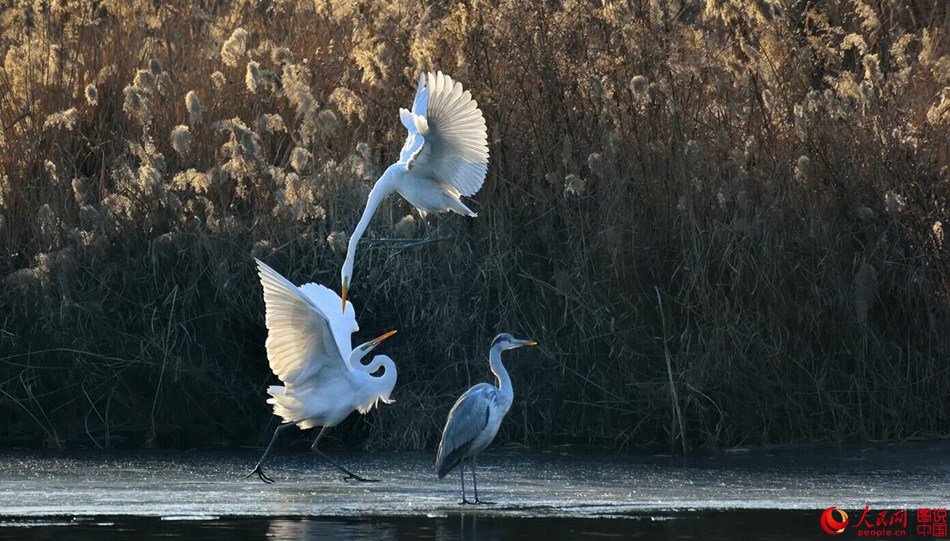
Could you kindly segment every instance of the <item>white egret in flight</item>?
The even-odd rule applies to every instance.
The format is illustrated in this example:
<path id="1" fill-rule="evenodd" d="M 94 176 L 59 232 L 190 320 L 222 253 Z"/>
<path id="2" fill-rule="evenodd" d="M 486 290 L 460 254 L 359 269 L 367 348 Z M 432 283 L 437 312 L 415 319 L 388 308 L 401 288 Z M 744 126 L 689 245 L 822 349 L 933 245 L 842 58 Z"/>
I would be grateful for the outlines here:
<path id="1" fill-rule="evenodd" d="M 366 414 L 380 401 L 391 403 L 390 395 L 397 379 L 396 367 L 390 358 L 383 355 L 375 356 L 369 364 L 363 364 L 362 359 L 383 341 L 396 333 L 395 329 L 351 350 L 351 336 L 358 328 L 352 307 L 348 314 L 339 314 L 340 298 L 333 291 L 319 284 L 311 283 L 297 287 L 263 262 L 257 260 L 265 304 L 265 321 L 268 333 L 265 344 L 270 368 L 284 384 L 269 387 L 267 403 L 272 404 L 274 413 L 283 419 L 257 465 L 246 477 L 256 474 L 266 483 L 273 482 L 262 470 L 262 464 L 281 431 L 295 423 L 300 429 L 322 428 L 311 447 L 316 453 L 346 474 L 343 480 L 374 481 L 359 476 L 336 463 L 318 450 L 317 445 L 327 428 L 338 424 L 354 411 Z M 374 375 L 382 367 L 382 374 Z"/>
<path id="2" fill-rule="evenodd" d="M 341 272 L 341 288 L 342 308 L 345 313 L 348 287 L 352 284 L 353 267 L 358 243 L 382 200 L 393 191 L 397 192 L 422 213 L 436 213 L 450 211 L 473 217 L 477 215 L 460 201 L 460 196 L 472 196 L 480 189 L 486 176 L 489 156 L 486 125 L 482 113 L 468 91 L 463 91 L 462 85 L 441 72 L 421 74 L 411 111 L 400 108 L 400 120 L 409 132 L 397 162 L 388 167 L 369 193 L 365 209 L 349 241 L 346 257 Z"/>
<path id="3" fill-rule="evenodd" d="M 436 464 L 436 473 L 441 480 L 454 468 L 459 467 L 462 497 L 461 504 L 474 503 L 491 503 L 479 500 L 477 491 L 476 470 L 475 460 L 478 453 L 487 447 L 494 439 L 500 426 L 502 420 L 509 410 L 513 400 L 513 388 L 508 374 L 501 360 L 501 352 L 519 347 L 536 345 L 536 341 L 516 339 L 506 332 L 497 336 L 492 343 L 489 356 L 491 370 L 497 378 L 498 387 L 484 382 L 473 386 L 460 397 L 449 412 L 437 453 Z M 474 497 L 473 503 L 466 499 L 464 483 L 464 464 L 467 459 L 472 470 Z"/>

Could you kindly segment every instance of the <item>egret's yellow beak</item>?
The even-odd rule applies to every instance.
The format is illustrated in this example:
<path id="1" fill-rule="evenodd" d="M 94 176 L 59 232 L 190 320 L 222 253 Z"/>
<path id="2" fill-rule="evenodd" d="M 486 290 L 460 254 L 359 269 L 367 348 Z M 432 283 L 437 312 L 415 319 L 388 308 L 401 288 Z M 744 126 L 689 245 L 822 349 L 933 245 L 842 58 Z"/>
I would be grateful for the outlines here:
<path id="1" fill-rule="evenodd" d="M 380 336 L 373 340 L 368 343 L 369 347 L 374 348 L 387 339 L 397 333 L 397 330 L 392 330 Z"/>

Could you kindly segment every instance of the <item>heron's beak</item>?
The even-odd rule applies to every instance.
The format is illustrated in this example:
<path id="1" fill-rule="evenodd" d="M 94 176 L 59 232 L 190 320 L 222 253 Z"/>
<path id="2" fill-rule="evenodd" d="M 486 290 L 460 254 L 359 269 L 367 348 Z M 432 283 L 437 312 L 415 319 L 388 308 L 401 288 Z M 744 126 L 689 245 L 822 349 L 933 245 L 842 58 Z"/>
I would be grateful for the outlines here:
<path id="1" fill-rule="evenodd" d="M 384 334 L 371 341 L 367 344 L 370 349 L 374 348 L 390 337 L 397 333 L 397 330 L 392 330 Z"/>
<path id="2" fill-rule="evenodd" d="M 537 342 L 533 340 L 522 340 L 517 343 L 518 348 L 519 347 L 524 346 L 536 346 Z"/>
<path id="3" fill-rule="evenodd" d="M 341 286 L 341 296 L 342 312 L 340 312 L 345 314 L 346 302 L 347 298 L 348 284 L 344 279 Z"/>

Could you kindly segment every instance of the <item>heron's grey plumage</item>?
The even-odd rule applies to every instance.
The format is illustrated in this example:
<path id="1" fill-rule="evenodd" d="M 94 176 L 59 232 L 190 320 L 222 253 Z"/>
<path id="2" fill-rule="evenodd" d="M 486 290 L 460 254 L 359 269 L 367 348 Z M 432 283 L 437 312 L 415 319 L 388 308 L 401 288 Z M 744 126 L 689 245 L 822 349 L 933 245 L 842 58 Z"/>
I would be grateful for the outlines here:
<path id="1" fill-rule="evenodd" d="M 528 345 L 535 345 L 535 341 L 515 339 L 506 332 L 497 336 L 493 341 L 489 356 L 491 369 L 497 378 L 498 386 L 482 383 L 475 385 L 463 394 L 456 402 L 449 413 L 437 453 L 436 464 L 436 472 L 440 480 L 456 467 L 460 468 L 462 503 L 470 503 L 465 499 L 464 480 L 464 462 L 469 461 L 472 469 L 475 503 L 479 503 L 475 478 L 475 457 L 493 441 L 504 417 L 509 410 L 513 400 L 513 390 L 509 376 L 501 360 L 501 351 Z"/>
<path id="2" fill-rule="evenodd" d="M 439 479 L 443 478 L 462 461 L 463 457 L 478 454 L 484 447 L 475 450 L 473 443 L 489 424 L 491 408 L 497 404 L 498 388 L 486 383 L 481 383 L 471 388 L 460 397 L 449 413 L 437 456 L 436 469 Z"/>

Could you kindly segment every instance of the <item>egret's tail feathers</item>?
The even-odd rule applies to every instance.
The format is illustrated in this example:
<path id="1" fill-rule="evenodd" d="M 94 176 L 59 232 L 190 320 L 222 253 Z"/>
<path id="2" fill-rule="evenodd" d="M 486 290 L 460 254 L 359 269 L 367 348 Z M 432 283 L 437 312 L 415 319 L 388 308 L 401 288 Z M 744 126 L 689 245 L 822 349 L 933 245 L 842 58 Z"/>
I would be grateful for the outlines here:
<path id="1" fill-rule="evenodd" d="M 465 216 L 472 217 L 477 217 L 477 213 L 476 213 L 469 208 L 463 203 L 458 199 L 456 207 L 451 208 L 451 210 Z"/>
<path id="2" fill-rule="evenodd" d="M 312 428 L 312 425 L 307 425 L 307 421 L 300 421 L 306 417 L 305 405 L 299 399 L 287 394 L 287 389 L 283 386 L 269 386 L 268 393 L 272 397 L 267 400 L 267 403 L 273 405 L 273 410 L 274 414 L 280 417 L 286 422 L 296 423 L 302 429 Z"/>

